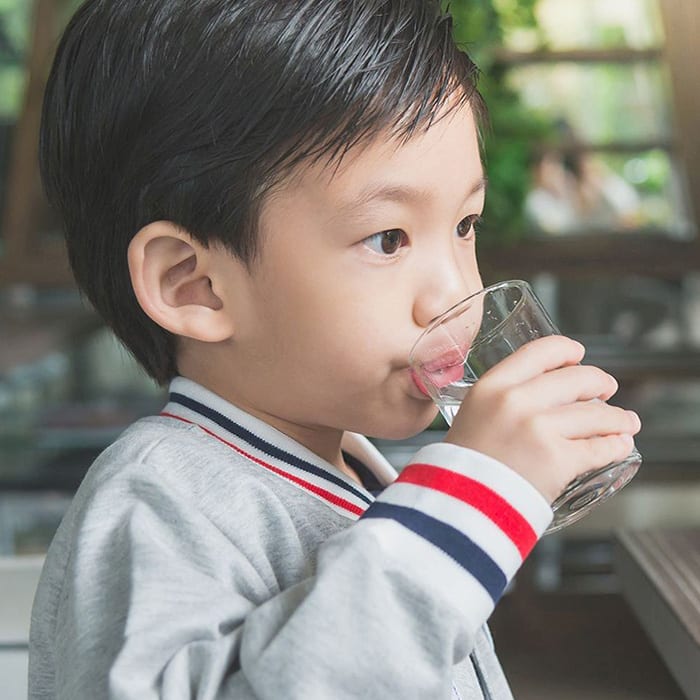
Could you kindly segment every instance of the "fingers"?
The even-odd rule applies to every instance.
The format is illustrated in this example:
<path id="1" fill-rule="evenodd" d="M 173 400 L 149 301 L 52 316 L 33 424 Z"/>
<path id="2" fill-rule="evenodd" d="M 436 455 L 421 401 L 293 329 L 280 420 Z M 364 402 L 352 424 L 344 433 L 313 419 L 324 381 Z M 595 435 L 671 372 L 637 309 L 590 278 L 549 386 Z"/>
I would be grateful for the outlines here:
<path id="1" fill-rule="evenodd" d="M 575 441 L 581 465 L 587 465 L 585 470 L 600 468 L 612 463 L 621 461 L 627 458 L 634 448 L 634 442 L 631 435 L 610 435 Z"/>
<path id="2" fill-rule="evenodd" d="M 554 409 L 549 418 L 551 422 L 551 429 L 561 436 L 567 439 L 584 439 L 612 435 L 635 435 L 641 430 L 641 422 L 636 413 L 612 406 L 599 401 L 590 401 L 585 403 L 581 402 Z"/>
<path id="3" fill-rule="evenodd" d="M 561 336 L 549 336 L 528 343 L 499 363 L 481 377 L 468 392 L 446 436 L 444 441 L 469 447 L 501 461 L 525 478 L 551 502 L 557 497 L 571 480 L 587 472 L 627 458 L 634 448 L 633 437 L 641 428 L 637 415 L 609 405 L 605 402 L 614 394 L 618 385 L 614 378 L 598 368 L 580 365 L 585 350 L 579 343 Z"/>
<path id="4" fill-rule="evenodd" d="M 522 385 L 516 390 L 528 393 L 535 404 L 542 408 L 568 404 L 580 401 L 589 401 L 593 399 L 608 400 L 615 394 L 618 388 L 618 382 L 610 375 L 597 367 L 591 366 L 577 365 L 550 371 Z"/>
<path id="5" fill-rule="evenodd" d="M 496 388 L 521 384 L 543 374 L 562 367 L 575 365 L 581 362 L 585 353 L 585 348 L 578 342 L 563 336 L 549 336 L 532 341 L 523 346 L 500 362 L 482 376 L 481 381 L 486 380 Z"/>

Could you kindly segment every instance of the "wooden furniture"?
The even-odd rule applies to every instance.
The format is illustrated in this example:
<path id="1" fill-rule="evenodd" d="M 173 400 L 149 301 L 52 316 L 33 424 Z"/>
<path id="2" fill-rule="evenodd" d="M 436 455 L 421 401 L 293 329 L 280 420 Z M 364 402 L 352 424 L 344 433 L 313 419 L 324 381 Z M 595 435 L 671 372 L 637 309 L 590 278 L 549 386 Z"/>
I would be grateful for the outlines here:
<path id="1" fill-rule="evenodd" d="M 38 170 L 38 144 L 41 109 L 45 84 L 60 28 L 62 13 L 66 4 L 65 0 L 35 0 L 31 31 L 32 40 L 26 54 L 27 86 L 23 106 L 16 125 L 9 166 L 6 190 L 3 194 L 5 203 L 2 225 L 3 252 L 0 256 L 0 284 L 28 284 L 36 286 L 72 286 L 73 282 L 60 230 L 44 197 Z"/>
<path id="2" fill-rule="evenodd" d="M 624 531 L 618 534 L 616 545 L 616 565 L 624 595 L 644 629 L 689 700 L 700 700 L 700 528 L 668 531 Z"/>

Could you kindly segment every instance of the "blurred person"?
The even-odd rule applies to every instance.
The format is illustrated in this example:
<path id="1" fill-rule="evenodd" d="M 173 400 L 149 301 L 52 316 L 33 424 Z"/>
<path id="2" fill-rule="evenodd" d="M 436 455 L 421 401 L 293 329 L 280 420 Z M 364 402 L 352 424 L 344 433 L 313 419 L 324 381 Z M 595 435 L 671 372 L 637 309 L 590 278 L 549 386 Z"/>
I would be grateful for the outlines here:
<path id="1" fill-rule="evenodd" d="M 533 161 L 532 172 L 533 185 L 525 199 L 525 216 L 535 228 L 548 234 L 562 234 L 583 232 L 589 230 L 616 230 L 637 227 L 640 223 L 641 199 L 634 188 L 602 162 L 576 147 L 578 141 L 566 123 L 562 123 L 557 129 L 563 140 L 562 149 L 548 149 Z"/>

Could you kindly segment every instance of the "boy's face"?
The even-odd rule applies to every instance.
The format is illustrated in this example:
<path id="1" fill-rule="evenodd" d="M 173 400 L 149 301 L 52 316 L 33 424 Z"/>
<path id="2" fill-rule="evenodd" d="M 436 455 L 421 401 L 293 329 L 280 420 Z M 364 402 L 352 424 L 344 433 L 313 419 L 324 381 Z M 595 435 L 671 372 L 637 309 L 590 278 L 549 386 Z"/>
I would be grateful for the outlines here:
<path id="1" fill-rule="evenodd" d="M 399 439 L 419 432 L 435 417 L 436 409 L 417 388 L 408 369 L 408 354 L 415 340 L 433 318 L 482 285 L 476 261 L 473 223 L 484 207 L 484 183 L 474 119 L 468 106 L 452 112 L 404 144 L 388 139 L 378 139 L 367 146 L 350 151 L 337 171 L 331 166 L 315 165 L 302 170 L 265 203 L 260 222 L 260 258 L 247 273 L 231 258 L 231 284 L 216 292 L 232 312 L 234 334 L 219 355 L 215 390 L 236 404 L 304 443 L 308 434 L 350 430 L 372 436 Z"/>

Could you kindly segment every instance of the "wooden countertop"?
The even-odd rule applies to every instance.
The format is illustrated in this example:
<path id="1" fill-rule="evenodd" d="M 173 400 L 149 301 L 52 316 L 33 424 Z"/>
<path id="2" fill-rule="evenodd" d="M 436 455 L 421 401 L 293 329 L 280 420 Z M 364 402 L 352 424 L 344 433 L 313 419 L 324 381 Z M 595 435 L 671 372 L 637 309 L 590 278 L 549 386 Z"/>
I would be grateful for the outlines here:
<path id="1" fill-rule="evenodd" d="M 700 528 L 672 530 L 624 531 L 617 535 L 616 564 L 625 597 L 679 685 L 690 700 L 700 700 Z"/>

